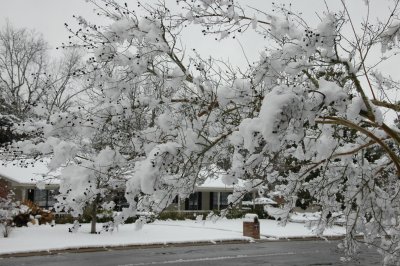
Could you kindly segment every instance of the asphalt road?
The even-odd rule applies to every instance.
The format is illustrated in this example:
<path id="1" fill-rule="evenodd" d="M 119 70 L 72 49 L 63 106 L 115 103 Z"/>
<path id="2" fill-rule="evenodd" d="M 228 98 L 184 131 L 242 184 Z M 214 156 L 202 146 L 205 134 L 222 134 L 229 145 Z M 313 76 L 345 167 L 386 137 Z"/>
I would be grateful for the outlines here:
<path id="1" fill-rule="evenodd" d="M 230 244 L 221 244 L 197 246 L 172 247 L 150 248 L 140 248 L 120 250 L 112 250 L 97 252 L 73 253 L 61 253 L 53 255 L 8 258 L 0 259 L 0 266 L 20 265 L 61 266 L 79 266 L 88 265 L 101 266 L 105 265 L 122 266 L 156 265 L 173 265 L 184 266 L 189 265 L 193 266 L 204 265 L 227 265 L 231 266 L 236 265 L 311 265 L 315 266 L 330 265 L 381 265 L 381 258 L 375 250 L 363 249 L 358 260 L 344 263 L 340 261 L 341 254 L 337 247 L 338 241 L 333 241 L 329 242 L 323 241 L 277 241 L 275 242 L 265 242 Z"/>

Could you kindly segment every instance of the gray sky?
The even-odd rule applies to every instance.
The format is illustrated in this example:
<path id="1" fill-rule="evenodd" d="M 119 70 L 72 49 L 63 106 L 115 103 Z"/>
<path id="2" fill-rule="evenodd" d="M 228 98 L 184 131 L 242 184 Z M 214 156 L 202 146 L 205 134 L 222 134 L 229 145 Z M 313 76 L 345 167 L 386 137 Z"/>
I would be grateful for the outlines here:
<path id="1" fill-rule="evenodd" d="M 53 49 L 63 42 L 68 40 L 68 34 L 64 27 L 65 22 L 72 24 L 74 20 L 71 15 L 81 15 L 90 20 L 98 21 L 99 18 L 94 14 L 92 5 L 88 4 L 83 0 L 0 0 L 0 27 L 4 26 L 7 18 L 15 27 L 25 27 L 34 29 L 38 32 L 42 33 Z M 186 45 L 187 50 L 194 48 L 204 56 L 211 54 L 215 57 L 227 59 L 234 65 L 246 64 L 245 58 L 237 40 L 225 40 L 220 42 L 214 41 L 214 37 L 203 37 L 200 31 L 192 30 L 185 33 L 182 37 L 183 41 Z M 324 0 L 293 0 L 291 7 L 293 11 L 299 11 L 303 13 L 303 17 L 312 25 L 318 21 L 318 14 L 322 14 L 327 9 Z M 266 42 L 255 35 L 250 34 L 243 37 L 238 38 L 243 46 L 250 61 L 256 61 L 259 54 Z M 356 27 L 360 25 L 361 19 L 366 16 L 366 7 L 363 0 L 346 0 L 350 12 L 354 20 Z M 290 1 L 280 0 L 240 0 L 243 6 L 250 6 L 255 7 L 268 13 L 272 13 L 272 2 L 279 3 L 284 3 L 289 6 Z M 371 4 L 371 18 L 379 17 L 383 19 L 388 12 L 388 8 L 391 0 L 370 0 Z M 393 63 L 386 63 L 387 66 L 383 65 L 384 70 L 394 76 L 400 76 L 397 70 L 398 60 Z M 342 8 L 340 0 L 326 0 L 329 6 L 330 11 L 335 11 Z M 177 10 L 175 0 L 164 0 L 169 4 L 172 10 Z M 128 3 L 132 8 L 136 6 L 134 1 L 129 0 Z M 154 2 L 154 0 L 143 0 L 142 3 Z M 376 57 L 381 56 L 377 52 Z"/>
<path id="2" fill-rule="evenodd" d="M 64 23 L 73 21 L 72 14 L 79 14 L 86 17 L 95 18 L 93 14 L 92 9 L 89 4 L 82 0 L 0 0 L 1 9 L 0 10 L 0 27 L 5 25 L 7 18 L 15 27 L 25 27 L 30 29 L 34 29 L 38 32 L 43 34 L 45 39 L 50 43 L 53 48 L 58 45 L 63 41 L 67 40 L 68 35 L 64 27 Z"/>
<path id="3" fill-rule="evenodd" d="M 0 27 L 4 26 L 7 19 L 15 26 L 33 29 L 42 34 L 52 48 L 51 53 L 56 56 L 60 53 L 55 47 L 68 40 L 68 33 L 64 26 L 65 21 L 70 25 L 75 22 L 71 15 L 80 15 L 91 21 L 99 23 L 99 18 L 93 11 L 93 6 L 84 0 L 0 0 Z M 238 36 L 235 40 L 229 39 L 219 42 L 214 40 L 214 37 L 204 37 L 198 28 L 191 28 L 181 36 L 187 52 L 189 52 L 194 48 L 204 57 L 210 56 L 230 62 L 234 66 L 243 66 L 247 65 L 246 59 L 238 42 L 240 41 L 250 62 L 256 61 L 266 44 L 265 40 L 255 34 L 247 34 L 242 37 Z M 294 0 L 290 1 L 284 0 L 237 0 L 243 7 L 250 6 L 272 15 L 273 2 L 287 5 L 291 4 L 291 9 L 295 12 L 302 12 L 302 16 L 311 27 L 315 27 L 319 20 L 319 16 L 327 11 L 327 4 L 330 12 L 344 10 L 340 0 Z M 356 28 L 360 29 L 360 24 L 366 17 L 367 12 L 365 0 L 345 0 L 347 6 Z M 370 21 L 374 22 L 378 19 L 383 20 L 388 17 L 390 4 L 395 0 L 370 0 Z M 396 80 L 400 80 L 399 66 L 400 62 L 400 57 L 398 56 L 386 61 L 379 66 L 378 70 L 387 75 L 391 75 Z M 372 59 L 368 62 L 371 66 L 382 56 L 378 47 L 372 54 Z M 176 5 L 176 0 L 165 0 L 171 10 L 180 12 Z M 389 92 L 392 101 L 400 100 L 396 92 Z M 390 124 L 396 116 L 393 112 L 388 114 L 387 120 Z M 126 0 L 131 8 L 135 8 L 137 1 Z M 353 34 L 348 27 L 346 33 L 353 39 Z M 141 3 L 150 3 L 158 0 L 142 0 Z M 254 11 L 250 10 L 249 16 L 253 16 Z M 366 80 L 360 81 L 366 86 Z M 122 2 L 125 0 L 117 0 Z"/>

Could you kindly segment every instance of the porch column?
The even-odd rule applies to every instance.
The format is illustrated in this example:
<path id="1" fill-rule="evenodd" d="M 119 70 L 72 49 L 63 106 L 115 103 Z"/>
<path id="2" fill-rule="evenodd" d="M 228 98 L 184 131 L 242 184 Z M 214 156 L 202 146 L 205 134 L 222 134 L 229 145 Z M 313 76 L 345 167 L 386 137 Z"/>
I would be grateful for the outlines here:
<path id="1" fill-rule="evenodd" d="M 217 200 L 218 212 L 220 209 L 220 192 L 217 192 Z"/>
<path id="2" fill-rule="evenodd" d="M 21 190 L 21 200 L 23 201 L 27 199 L 27 189 L 23 188 L 19 189 Z"/>
<path id="3" fill-rule="evenodd" d="M 181 212 L 181 200 L 178 194 L 177 198 L 178 196 L 178 212 Z"/>
<path id="4" fill-rule="evenodd" d="M 254 211 L 255 209 L 255 203 L 256 193 L 254 190 L 252 193 L 253 208 Z"/>

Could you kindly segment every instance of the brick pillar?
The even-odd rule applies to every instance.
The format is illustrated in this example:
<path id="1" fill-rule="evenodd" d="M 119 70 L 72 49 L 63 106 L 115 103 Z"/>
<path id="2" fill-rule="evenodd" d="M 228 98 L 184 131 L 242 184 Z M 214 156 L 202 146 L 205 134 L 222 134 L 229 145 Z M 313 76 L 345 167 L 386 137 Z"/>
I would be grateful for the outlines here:
<path id="1" fill-rule="evenodd" d="M 259 222 L 248 222 L 244 221 L 243 224 L 243 236 L 246 236 L 251 237 L 255 239 L 260 239 L 260 226 Z"/>

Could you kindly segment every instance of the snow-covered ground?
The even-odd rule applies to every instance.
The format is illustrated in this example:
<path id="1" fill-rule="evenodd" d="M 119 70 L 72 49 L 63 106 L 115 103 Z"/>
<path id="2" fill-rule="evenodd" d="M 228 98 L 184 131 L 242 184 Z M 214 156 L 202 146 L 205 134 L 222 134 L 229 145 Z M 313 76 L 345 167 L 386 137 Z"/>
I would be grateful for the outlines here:
<path id="1" fill-rule="evenodd" d="M 50 225 L 34 226 L 22 228 L 15 228 L 11 233 L 10 238 L 0 238 L 0 254 L 36 251 L 44 251 L 71 248 L 113 246 L 159 244 L 208 241 L 213 242 L 224 240 L 251 240 L 251 238 L 242 236 L 242 224 L 243 220 L 239 219 L 233 220 L 222 219 L 214 223 L 210 221 L 202 222 L 197 222 L 192 220 L 180 221 L 157 221 L 151 224 L 147 224 L 140 230 L 135 230 L 135 224 L 129 224 L 120 226 L 118 231 L 111 233 L 105 232 L 95 235 L 88 233 L 90 228 L 89 224 L 83 224 L 77 233 L 69 233 L 68 229 L 72 225 L 56 225 L 52 228 Z M 304 224 L 296 223 L 288 223 L 286 227 L 280 227 L 276 221 L 268 220 L 260 220 L 260 225 L 262 238 L 277 238 L 300 237 L 307 237 L 315 235 L 312 231 L 306 228 Z M 326 230 L 325 236 L 336 236 L 344 234 L 344 228 L 336 226 Z M 100 224 L 97 228 L 101 228 Z"/>
<path id="2" fill-rule="evenodd" d="M 289 221 L 297 223 L 303 223 L 316 222 L 321 219 L 321 212 L 317 212 L 301 213 L 295 212 L 290 214 Z M 344 225 L 345 223 L 345 219 L 342 213 L 333 213 L 330 219 L 333 219 L 334 224 L 339 225 Z"/>

